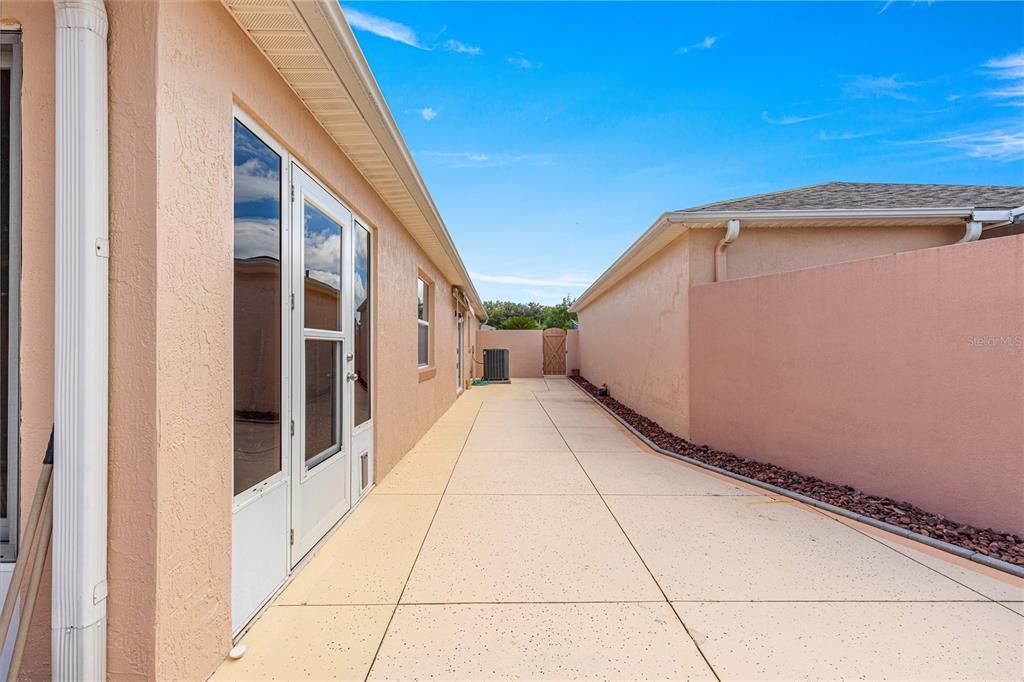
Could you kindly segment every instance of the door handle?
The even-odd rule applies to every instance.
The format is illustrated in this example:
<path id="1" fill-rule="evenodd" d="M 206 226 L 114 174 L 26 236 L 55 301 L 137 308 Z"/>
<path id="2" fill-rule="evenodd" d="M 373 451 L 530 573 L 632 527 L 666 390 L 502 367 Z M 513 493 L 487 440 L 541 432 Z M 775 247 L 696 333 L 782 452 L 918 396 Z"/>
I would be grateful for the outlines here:
<path id="1" fill-rule="evenodd" d="M 346 377 L 348 381 L 357 381 L 359 377 L 357 373 L 349 372 Z"/>

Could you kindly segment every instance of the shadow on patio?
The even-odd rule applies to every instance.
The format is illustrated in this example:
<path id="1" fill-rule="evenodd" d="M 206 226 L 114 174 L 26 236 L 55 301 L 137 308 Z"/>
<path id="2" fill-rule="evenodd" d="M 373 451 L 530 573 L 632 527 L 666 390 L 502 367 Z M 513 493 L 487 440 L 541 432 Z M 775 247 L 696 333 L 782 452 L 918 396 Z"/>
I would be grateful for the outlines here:
<path id="1" fill-rule="evenodd" d="M 447 679 L 540 678 L 775 679 L 855 677 L 907 679 L 1020 679 L 1024 673 L 1024 584 L 992 571 L 737 483 L 649 451 L 564 378 L 521 380 L 469 390 L 335 531 L 243 638 L 249 650 L 242 660 L 224 662 L 213 679 Z"/>

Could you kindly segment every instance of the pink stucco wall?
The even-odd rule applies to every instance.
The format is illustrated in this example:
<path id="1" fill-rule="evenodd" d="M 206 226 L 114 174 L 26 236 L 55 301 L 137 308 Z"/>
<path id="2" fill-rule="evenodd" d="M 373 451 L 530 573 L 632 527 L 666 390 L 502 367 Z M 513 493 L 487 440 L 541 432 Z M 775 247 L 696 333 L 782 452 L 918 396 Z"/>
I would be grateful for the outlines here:
<path id="1" fill-rule="evenodd" d="M 968 523 L 1024 534 L 1024 235 L 695 287 L 690 292 L 691 439 L 873 493 L 908 501 Z"/>
<path id="2" fill-rule="evenodd" d="M 482 376 L 483 349 L 492 348 L 509 348 L 510 374 L 512 378 L 543 377 L 543 343 L 541 330 L 482 330 L 477 333 L 477 375 Z"/>
<path id="3" fill-rule="evenodd" d="M 580 327 L 578 340 L 581 375 L 597 384 L 607 383 L 611 395 L 683 437 L 689 433 L 688 325 L 689 319 L 687 300 L 690 279 L 688 251 L 689 234 L 684 234 L 579 313 Z"/>
<path id="4" fill-rule="evenodd" d="M 478 349 L 475 366 L 477 376 L 483 376 L 483 360 L 482 351 L 486 348 L 508 348 L 510 355 L 510 376 L 516 378 L 543 377 L 543 330 L 479 330 L 476 342 Z M 566 374 L 571 374 L 573 370 L 579 370 L 579 339 L 578 330 L 566 330 Z"/>
<path id="5" fill-rule="evenodd" d="M 607 383 L 612 395 L 681 436 L 690 436 L 691 384 L 689 374 L 690 287 L 714 281 L 714 250 L 725 229 L 690 229 L 660 251 L 580 311 L 579 362 L 582 376 L 597 384 Z M 726 256 L 728 279 L 737 279 L 877 256 L 952 243 L 962 236 L 962 227 L 952 226 L 823 226 L 744 228 L 738 240 L 729 248 Z"/>

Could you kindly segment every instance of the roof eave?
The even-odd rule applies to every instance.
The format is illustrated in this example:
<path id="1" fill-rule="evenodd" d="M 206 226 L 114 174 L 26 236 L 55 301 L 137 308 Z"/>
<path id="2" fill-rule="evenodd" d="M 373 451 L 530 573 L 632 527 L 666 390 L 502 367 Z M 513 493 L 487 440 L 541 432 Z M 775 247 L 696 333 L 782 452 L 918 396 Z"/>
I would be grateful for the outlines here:
<path id="1" fill-rule="evenodd" d="M 614 263 L 577 298 L 570 311 L 578 313 L 657 252 L 660 246 L 672 241 L 688 229 L 724 226 L 728 220 L 735 219 L 750 221 L 791 221 L 796 224 L 827 220 L 864 220 L 933 219 L 966 220 L 971 218 L 974 213 L 974 207 L 943 207 L 937 208 L 810 209 L 792 210 L 684 210 L 663 213 Z"/>
<path id="2" fill-rule="evenodd" d="M 462 280 L 452 283 L 463 289 L 468 295 L 476 316 L 483 321 L 487 316 L 481 299 L 449 232 L 431 196 L 356 39 L 338 3 L 332 0 L 293 1 L 293 6 L 321 47 L 325 56 L 344 84 L 355 82 L 360 88 L 349 88 L 349 93 L 357 108 L 375 134 L 431 228 Z M 332 43 L 341 49 L 332 51 Z"/>
<path id="3" fill-rule="evenodd" d="M 673 211 L 666 214 L 676 220 L 695 223 L 699 222 L 726 221 L 730 219 L 751 220 L 790 220 L 799 221 L 829 219 L 855 219 L 948 218 L 969 218 L 974 211 L 974 207 L 942 207 L 940 208 L 904 208 L 822 209 L 764 210 L 689 210 Z"/>

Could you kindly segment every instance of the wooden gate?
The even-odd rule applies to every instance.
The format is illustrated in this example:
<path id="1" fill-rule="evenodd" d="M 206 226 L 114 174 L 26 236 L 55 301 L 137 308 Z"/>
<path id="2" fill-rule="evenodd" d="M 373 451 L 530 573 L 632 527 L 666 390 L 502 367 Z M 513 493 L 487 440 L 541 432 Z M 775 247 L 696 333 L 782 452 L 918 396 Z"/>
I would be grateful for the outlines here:
<path id="1" fill-rule="evenodd" d="M 548 375 L 566 375 L 566 342 L 567 334 L 565 329 L 550 328 L 543 331 L 543 374 Z"/>

